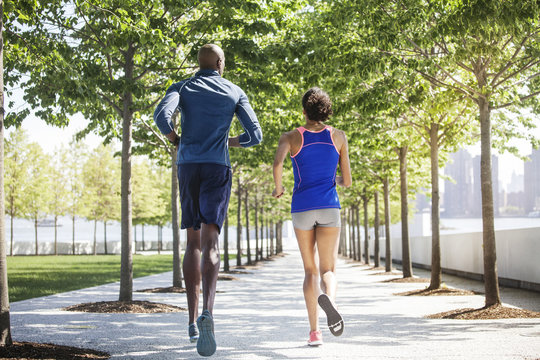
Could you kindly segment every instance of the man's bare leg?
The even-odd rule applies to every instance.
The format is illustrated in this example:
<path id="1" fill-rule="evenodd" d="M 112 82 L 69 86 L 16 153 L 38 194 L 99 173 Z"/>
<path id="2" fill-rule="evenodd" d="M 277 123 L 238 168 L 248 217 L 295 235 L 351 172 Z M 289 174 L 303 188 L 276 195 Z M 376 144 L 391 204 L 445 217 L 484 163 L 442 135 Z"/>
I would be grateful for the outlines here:
<path id="1" fill-rule="evenodd" d="M 188 306 L 189 320 L 189 324 L 193 324 L 198 315 L 198 310 L 201 276 L 201 231 L 188 228 L 187 231 L 187 243 L 183 261 L 183 273 L 185 282 Z"/>
<path id="2" fill-rule="evenodd" d="M 213 224 L 202 224 L 201 231 L 202 258 L 201 263 L 201 269 L 203 288 L 203 310 L 200 317 L 196 320 L 200 335 L 197 342 L 197 350 L 200 355 L 205 356 L 210 356 L 216 352 L 216 344 L 214 332 L 214 323 L 212 314 L 215 296 L 217 279 L 220 265 L 220 260 L 218 242 L 219 229 L 217 225 Z"/>
<path id="3" fill-rule="evenodd" d="M 203 310 L 208 310 L 212 315 L 216 290 L 216 286 L 220 265 L 219 242 L 218 244 L 219 231 L 218 226 L 214 224 L 203 224 L 201 226 L 201 237 L 202 255 L 201 268 L 203 292 Z"/>

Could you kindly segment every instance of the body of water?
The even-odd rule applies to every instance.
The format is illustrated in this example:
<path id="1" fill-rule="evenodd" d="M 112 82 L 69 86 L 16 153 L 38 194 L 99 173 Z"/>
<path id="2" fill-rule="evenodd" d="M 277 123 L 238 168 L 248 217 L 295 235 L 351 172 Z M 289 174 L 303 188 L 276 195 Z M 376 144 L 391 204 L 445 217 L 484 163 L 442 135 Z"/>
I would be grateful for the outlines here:
<path id="1" fill-rule="evenodd" d="M 477 232 L 482 232 L 482 218 L 441 218 L 440 222 L 441 224 L 441 233 L 449 234 Z M 494 219 L 495 230 L 507 230 L 514 229 L 533 228 L 537 227 L 540 228 L 540 218 L 516 217 L 517 218 L 502 217 Z"/>
<path id="2" fill-rule="evenodd" d="M 35 236 L 34 223 L 32 220 L 20 219 L 14 219 L 13 230 L 13 234 L 14 242 L 21 241 L 35 241 Z M 75 219 L 75 242 L 93 242 L 94 236 L 94 222 L 79 218 Z M 72 219 L 68 217 L 61 217 L 58 221 L 59 225 L 57 229 L 59 242 L 71 242 L 72 238 L 73 226 Z M 54 223 L 53 219 L 49 218 L 42 222 L 42 226 L 38 226 L 38 242 L 54 242 L 55 234 Z M 121 226 L 119 222 L 107 222 L 107 241 L 121 241 Z M 158 226 L 144 226 L 144 241 L 158 241 Z M 104 226 L 103 222 L 98 222 L 96 229 L 96 238 L 98 242 L 102 242 L 104 238 Z M 172 228 L 168 226 L 162 228 L 162 241 L 172 241 Z M 11 224 L 9 216 L 6 216 L 6 241 L 9 242 L 11 234 Z M 143 229 L 141 225 L 137 225 L 135 229 L 137 241 L 142 241 L 143 235 Z M 182 239 L 184 234 L 181 234 Z"/>
<path id="3" fill-rule="evenodd" d="M 482 218 L 441 218 L 441 234 L 448 234 L 478 232 L 482 232 Z M 540 218 L 515 217 L 517 218 L 495 218 L 495 230 L 504 230 L 536 227 L 540 228 Z M 34 222 L 30 220 L 22 219 L 14 219 L 14 242 L 35 242 Z M 77 218 L 75 222 L 75 242 L 93 242 L 94 234 L 94 222 L 83 219 Z M 72 242 L 72 220 L 68 217 L 59 217 L 58 242 Z M 41 223 L 46 226 L 38 226 L 38 242 L 54 242 L 54 223 L 50 218 Z M 121 241 L 121 229 L 120 222 L 107 222 L 107 241 Z M 144 241 L 158 241 L 158 226 L 144 226 Z M 172 241 L 172 226 L 165 226 L 162 230 L 162 238 L 163 242 Z M 102 242 L 104 238 L 104 231 L 103 222 L 97 222 L 96 237 L 98 242 Z M 424 227 L 424 235 L 430 235 L 430 220 L 429 215 L 423 214 Z M 134 238 L 137 242 L 141 242 L 143 238 L 143 229 L 141 225 L 136 225 L 135 230 L 136 235 Z M 10 241 L 11 226 L 9 216 L 6 216 L 6 242 Z M 230 227 L 228 234 L 233 244 L 236 240 L 236 233 L 234 227 Z M 181 231 L 181 240 L 185 241 L 185 231 Z M 401 231 L 400 226 L 395 224 L 396 231 Z M 255 239 L 255 235 L 252 228 L 251 238 Z M 411 224 L 414 228 L 414 221 L 418 221 L 416 216 Z M 288 236 L 286 230 L 284 236 Z M 290 233 L 292 237 L 292 228 Z"/>

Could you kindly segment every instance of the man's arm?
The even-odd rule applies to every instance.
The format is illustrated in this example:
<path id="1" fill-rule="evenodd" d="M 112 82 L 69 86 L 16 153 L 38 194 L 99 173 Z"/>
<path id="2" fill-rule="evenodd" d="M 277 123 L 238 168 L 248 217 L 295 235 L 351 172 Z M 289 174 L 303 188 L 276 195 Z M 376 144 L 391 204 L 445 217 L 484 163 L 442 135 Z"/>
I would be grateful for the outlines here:
<path id="1" fill-rule="evenodd" d="M 256 145 L 261 142 L 263 137 L 261 128 L 256 116 L 244 92 L 242 92 L 238 103 L 236 107 L 236 114 L 245 132 L 237 137 L 229 138 L 229 147 L 248 147 Z"/>
<path id="2" fill-rule="evenodd" d="M 173 126 L 172 117 L 179 105 L 180 99 L 180 95 L 178 91 L 178 84 L 172 84 L 168 89 L 164 97 L 158 105 L 155 110 L 154 115 L 154 121 L 157 126 L 162 134 L 166 135 L 169 140 L 174 143 L 177 141 L 177 135 Z"/>

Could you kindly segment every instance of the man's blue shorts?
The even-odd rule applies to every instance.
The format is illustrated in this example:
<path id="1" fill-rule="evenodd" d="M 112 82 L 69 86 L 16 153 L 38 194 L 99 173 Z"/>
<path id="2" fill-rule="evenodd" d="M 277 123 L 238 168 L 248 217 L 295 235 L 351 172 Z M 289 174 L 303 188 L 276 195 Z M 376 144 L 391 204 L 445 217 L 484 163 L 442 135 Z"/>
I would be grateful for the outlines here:
<path id="1" fill-rule="evenodd" d="M 181 219 L 181 229 L 192 228 L 197 231 L 201 227 L 201 223 L 210 224 L 216 224 L 220 231 L 226 216 L 231 192 L 232 178 L 232 174 L 230 168 L 224 165 L 205 163 L 190 163 L 178 165 L 179 192 L 180 196 L 182 214 Z"/>

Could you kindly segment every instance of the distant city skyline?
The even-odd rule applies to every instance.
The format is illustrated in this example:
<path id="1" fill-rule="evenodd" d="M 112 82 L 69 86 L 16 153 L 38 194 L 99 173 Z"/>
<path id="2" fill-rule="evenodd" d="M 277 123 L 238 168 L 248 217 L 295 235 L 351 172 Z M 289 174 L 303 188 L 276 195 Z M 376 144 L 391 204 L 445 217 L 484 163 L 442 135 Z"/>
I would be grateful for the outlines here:
<path id="1" fill-rule="evenodd" d="M 451 154 L 450 160 L 443 171 L 445 175 L 451 177 L 454 181 L 444 180 L 444 190 L 441 190 L 442 198 L 441 215 L 447 217 L 457 217 L 466 216 L 477 217 L 481 216 L 481 206 L 482 202 L 480 184 L 480 155 L 472 156 L 468 150 L 461 149 L 455 153 Z M 492 170 L 494 213 L 496 217 L 501 211 L 503 215 L 525 215 L 540 210 L 540 150 L 532 150 L 529 161 L 525 162 L 517 158 L 515 163 L 521 163 L 524 169 L 524 174 L 517 174 L 514 170 L 511 174 L 509 185 L 501 189 L 500 184 L 499 156 L 492 154 Z M 427 207 L 422 200 L 418 203 L 422 208 Z"/>

